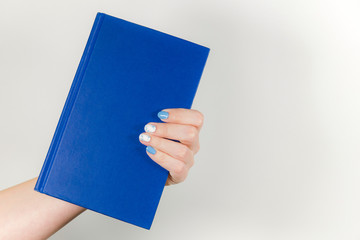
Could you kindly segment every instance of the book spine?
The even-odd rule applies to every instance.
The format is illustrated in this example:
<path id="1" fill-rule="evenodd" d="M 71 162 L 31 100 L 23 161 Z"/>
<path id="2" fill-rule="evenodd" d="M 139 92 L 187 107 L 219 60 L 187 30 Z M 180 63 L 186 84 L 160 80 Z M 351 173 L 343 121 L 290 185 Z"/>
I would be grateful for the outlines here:
<path id="1" fill-rule="evenodd" d="M 48 176 L 60 142 L 70 114 L 76 98 L 78 92 L 87 66 L 98 35 L 100 29 L 104 18 L 105 14 L 98 12 L 94 21 L 88 40 L 81 59 L 78 67 L 73 81 L 58 123 L 52 140 L 47 154 L 38 179 L 34 189 L 39 192 L 43 192 L 45 187 Z"/>

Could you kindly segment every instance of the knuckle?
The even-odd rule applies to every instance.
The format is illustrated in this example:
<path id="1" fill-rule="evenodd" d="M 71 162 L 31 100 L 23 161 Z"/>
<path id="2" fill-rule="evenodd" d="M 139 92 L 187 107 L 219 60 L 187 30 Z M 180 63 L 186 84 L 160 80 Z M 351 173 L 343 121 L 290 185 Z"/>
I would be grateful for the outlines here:
<path id="1" fill-rule="evenodd" d="M 191 161 L 189 165 L 189 168 L 192 168 L 194 166 L 195 162 L 196 161 Z"/>
<path id="2" fill-rule="evenodd" d="M 197 154 L 200 150 L 200 144 L 198 143 L 195 145 L 194 146 L 192 150 L 193 155 Z"/>
<path id="3" fill-rule="evenodd" d="M 187 176 L 182 176 L 178 178 L 177 183 L 180 183 L 185 181 L 186 177 Z"/>
<path id="4" fill-rule="evenodd" d="M 197 122 L 200 127 L 203 123 L 204 121 L 204 114 L 199 111 L 200 110 L 195 110 Z"/>
<path id="5" fill-rule="evenodd" d="M 178 183 L 184 182 L 187 176 L 187 172 L 183 173 L 182 175 L 178 176 Z"/>
<path id="6" fill-rule="evenodd" d="M 181 175 L 180 176 L 185 174 L 186 172 L 186 167 L 184 163 L 183 162 L 179 163 L 175 168 L 174 171 L 177 175 Z"/>
<path id="7" fill-rule="evenodd" d="M 176 154 L 178 159 L 182 160 L 186 159 L 186 157 L 188 153 L 188 148 L 184 145 L 183 145 L 177 150 L 177 154 Z"/>
<path id="8" fill-rule="evenodd" d="M 194 159 L 192 157 L 187 163 L 189 167 L 189 168 L 193 167 L 193 166 L 195 163 Z"/>
<path id="9" fill-rule="evenodd" d="M 197 131 L 196 127 L 190 126 L 189 126 L 187 130 L 187 133 L 186 134 L 189 141 L 193 141 L 195 140 L 197 135 Z"/>

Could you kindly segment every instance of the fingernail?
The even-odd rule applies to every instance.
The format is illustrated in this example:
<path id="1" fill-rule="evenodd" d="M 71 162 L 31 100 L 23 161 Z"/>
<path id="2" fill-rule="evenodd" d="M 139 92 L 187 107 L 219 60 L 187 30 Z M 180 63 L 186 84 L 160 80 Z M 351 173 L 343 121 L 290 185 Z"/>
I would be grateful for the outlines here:
<path id="1" fill-rule="evenodd" d="M 149 146 L 147 146 L 146 149 L 149 153 L 154 154 L 156 153 L 156 151 L 153 147 Z"/>
<path id="2" fill-rule="evenodd" d="M 169 117 L 169 113 L 165 111 L 161 111 L 158 113 L 158 117 L 161 119 L 167 119 Z"/>
<path id="3" fill-rule="evenodd" d="M 144 128 L 145 131 L 148 132 L 152 133 L 155 132 L 156 128 L 156 126 L 151 124 L 146 124 Z"/>
<path id="4" fill-rule="evenodd" d="M 140 140 L 145 142 L 149 142 L 151 138 L 151 137 L 145 134 L 140 134 L 139 137 Z"/>

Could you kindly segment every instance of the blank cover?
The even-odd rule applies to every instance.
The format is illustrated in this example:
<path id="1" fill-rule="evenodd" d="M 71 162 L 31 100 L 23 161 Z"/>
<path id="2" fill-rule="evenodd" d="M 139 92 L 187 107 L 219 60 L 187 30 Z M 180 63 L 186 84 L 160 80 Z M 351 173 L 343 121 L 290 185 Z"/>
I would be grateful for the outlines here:
<path id="1" fill-rule="evenodd" d="M 151 227 L 169 172 L 157 164 L 146 153 L 146 146 L 140 143 L 138 137 L 148 122 L 161 122 L 157 116 L 158 112 L 166 108 L 191 108 L 210 49 L 186 40 L 121 19 L 102 13 L 97 13 L 92 29 L 63 109 L 35 188 L 37 191 L 147 229 Z"/>

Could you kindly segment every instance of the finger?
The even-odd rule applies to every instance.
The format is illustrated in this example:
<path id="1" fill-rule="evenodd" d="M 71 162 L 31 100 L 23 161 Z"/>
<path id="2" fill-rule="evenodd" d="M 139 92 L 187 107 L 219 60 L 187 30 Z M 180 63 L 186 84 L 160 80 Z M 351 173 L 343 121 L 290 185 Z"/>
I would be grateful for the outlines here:
<path id="1" fill-rule="evenodd" d="M 203 124 L 204 118 L 203 114 L 199 111 L 194 109 L 176 108 L 172 108 L 174 109 L 164 109 L 158 113 L 158 116 L 162 121 L 180 124 L 190 125 L 194 126 L 199 129 L 201 128 Z"/>
<path id="2" fill-rule="evenodd" d="M 199 135 L 199 130 L 195 127 L 191 125 L 186 125 L 171 123 L 159 123 L 151 122 L 147 124 L 146 124 L 144 128 L 145 131 L 150 134 L 153 135 L 161 137 L 170 139 L 177 140 L 191 148 L 191 149 L 196 148 L 196 143 L 198 143 Z"/>
<path id="3" fill-rule="evenodd" d="M 188 173 L 188 169 L 187 165 L 183 162 L 174 158 L 167 154 L 161 151 L 150 146 L 147 146 L 146 151 L 147 155 L 154 161 L 162 167 L 169 171 L 169 173 L 173 182 L 178 183 L 184 181 Z"/>
<path id="4" fill-rule="evenodd" d="M 193 166 L 194 162 L 193 153 L 186 145 L 166 139 L 159 137 L 147 134 L 148 133 L 142 133 L 139 135 L 139 139 L 141 143 L 147 146 L 151 146 L 171 156 L 176 159 L 181 161 L 185 163 L 189 168 Z"/>

